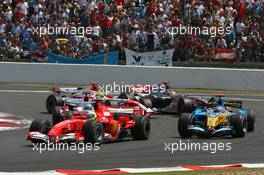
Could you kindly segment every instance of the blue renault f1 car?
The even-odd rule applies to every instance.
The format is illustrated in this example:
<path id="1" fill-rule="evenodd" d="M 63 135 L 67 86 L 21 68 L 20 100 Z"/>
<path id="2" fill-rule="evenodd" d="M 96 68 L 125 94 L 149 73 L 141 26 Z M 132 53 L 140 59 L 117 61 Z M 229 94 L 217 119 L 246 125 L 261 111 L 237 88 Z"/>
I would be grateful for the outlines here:
<path id="1" fill-rule="evenodd" d="M 178 123 L 178 131 L 181 137 L 186 138 L 192 137 L 194 135 L 205 137 L 218 137 L 228 135 L 235 137 L 240 137 L 240 138 L 245 136 L 246 132 L 252 132 L 254 129 L 255 117 L 255 113 L 253 110 L 249 110 L 242 108 L 242 101 L 238 100 L 231 100 L 226 98 L 222 95 L 218 95 L 218 96 L 210 98 L 204 106 L 200 106 L 195 109 L 192 113 L 183 113 L 180 117 Z"/>

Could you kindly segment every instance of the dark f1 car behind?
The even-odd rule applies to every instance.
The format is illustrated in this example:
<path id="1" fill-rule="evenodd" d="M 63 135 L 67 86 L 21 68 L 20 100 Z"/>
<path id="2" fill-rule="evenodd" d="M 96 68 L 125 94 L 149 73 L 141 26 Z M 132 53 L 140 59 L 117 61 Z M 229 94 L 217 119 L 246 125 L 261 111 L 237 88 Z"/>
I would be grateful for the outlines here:
<path id="1" fill-rule="evenodd" d="M 165 114 L 176 114 L 180 115 L 184 112 L 192 112 L 196 107 L 196 106 L 200 104 L 200 100 L 193 97 L 185 96 L 177 94 L 174 91 L 170 90 L 167 81 L 162 83 L 155 86 L 158 87 L 154 90 L 156 91 L 149 89 L 148 85 L 144 87 L 139 87 L 135 86 L 132 88 L 126 90 L 126 92 L 122 92 L 119 96 L 118 98 L 121 98 L 134 100 L 138 101 L 148 108 L 150 108 L 157 112 Z"/>

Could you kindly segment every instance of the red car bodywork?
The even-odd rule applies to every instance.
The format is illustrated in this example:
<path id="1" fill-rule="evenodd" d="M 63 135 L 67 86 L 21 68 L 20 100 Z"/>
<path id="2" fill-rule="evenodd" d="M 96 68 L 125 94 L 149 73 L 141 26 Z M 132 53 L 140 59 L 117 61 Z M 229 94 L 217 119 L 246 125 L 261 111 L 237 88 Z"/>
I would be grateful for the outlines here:
<path id="1" fill-rule="evenodd" d="M 27 138 L 29 140 L 38 140 L 46 142 L 50 142 L 71 141 L 79 142 L 84 141 L 84 136 L 83 127 L 86 121 L 91 120 L 95 120 L 104 125 L 104 129 L 105 137 L 104 141 L 112 141 L 118 139 L 120 134 L 128 129 L 133 128 L 136 122 L 135 119 L 137 117 L 141 117 L 144 115 L 149 117 L 151 113 L 146 113 L 139 107 L 139 103 L 131 100 L 126 100 L 126 105 L 122 106 L 110 106 L 112 105 L 107 106 L 103 101 L 96 101 L 96 107 L 95 112 L 97 117 L 93 119 L 86 117 L 90 114 L 75 110 L 72 115 L 70 119 L 66 119 L 63 112 L 68 110 L 67 106 L 62 107 L 62 115 L 64 115 L 64 120 L 58 123 L 50 129 L 48 133 L 42 133 L 41 131 L 37 131 L 29 132 Z M 124 109 L 133 109 L 133 113 L 121 113 L 123 112 L 115 113 L 111 112 L 111 109 L 119 109 L 117 108 Z"/>

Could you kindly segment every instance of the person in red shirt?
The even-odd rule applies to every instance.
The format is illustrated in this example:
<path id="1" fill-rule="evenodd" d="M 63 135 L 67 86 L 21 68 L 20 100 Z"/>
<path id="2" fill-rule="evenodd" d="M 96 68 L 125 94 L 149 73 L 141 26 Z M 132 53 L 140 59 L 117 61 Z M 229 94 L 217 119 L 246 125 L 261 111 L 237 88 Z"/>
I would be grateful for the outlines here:
<path id="1" fill-rule="evenodd" d="M 172 26 L 175 27 L 179 27 L 181 23 L 181 20 L 178 18 L 177 17 L 176 15 L 172 21 Z"/>
<path id="2" fill-rule="evenodd" d="M 110 29 L 112 26 L 112 20 L 109 20 L 111 19 L 107 16 L 109 15 L 104 15 L 102 22 L 102 29 Z"/>
<path id="3" fill-rule="evenodd" d="M 204 44 L 201 40 L 202 39 L 198 39 L 196 43 L 195 44 L 195 49 L 194 47 L 195 53 L 195 58 L 197 61 L 201 61 L 204 60 L 205 53 L 205 49 Z"/>
<path id="4" fill-rule="evenodd" d="M 154 3 L 151 3 L 148 5 L 147 12 L 147 17 L 150 17 L 154 12 L 155 14 L 156 6 Z"/>
<path id="5" fill-rule="evenodd" d="M 20 10 L 17 8 L 16 7 L 14 14 L 14 16 L 17 21 L 21 21 L 24 20 L 25 17 L 24 14 L 22 14 Z"/>
<path id="6" fill-rule="evenodd" d="M 98 10 L 96 10 L 92 12 L 90 16 L 91 22 L 90 22 L 92 26 L 95 26 L 100 19 L 100 15 Z"/>
<path id="7" fill-rule="evenodd" d="M 48 43 L 46 39 L 44 38 L 46 37 L 43 37 L 40 42 L 41 50 L 44 50 L 48 48 Z"/>
<path id="8" fill-rule="evenodd" d="M 237 17 L 239 19 L 243 19 L 245 15 L 246 11 L 246 9 L 243 3 L 244 2 L 240 2 L 237 8 L 237 14 L 238 12 Z"/>
<path id="9" fill-rule="evenodd" d="M 111 35 L 112 29 L 112 21 L 109 17 L 108 15 L 103 15 L 102 19 L 101 28 L 102 26 L 103 37 L 105 37 Z"/>
<path id="10" fill-rule="evenodd" d="M 124 0 L 115 0 L 115 4 L 118 6 L 120 6 L 124 5 Z"/>

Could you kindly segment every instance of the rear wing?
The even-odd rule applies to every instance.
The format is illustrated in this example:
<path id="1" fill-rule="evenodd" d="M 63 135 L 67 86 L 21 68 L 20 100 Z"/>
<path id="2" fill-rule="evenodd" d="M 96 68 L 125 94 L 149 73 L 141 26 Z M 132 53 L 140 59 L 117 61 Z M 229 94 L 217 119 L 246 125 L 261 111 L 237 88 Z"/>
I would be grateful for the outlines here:
<path id="1" fill-rule="evenodd" d="M 238 108 L 242 108 L 242 101 L 240 100 L 226 100 L 225 102 L 224 100 L 224 105 L 228 107 Z"/>
<path id="2" fill-rule="evenodd" d="M 51 91 L 53 91 L 53 92 L 58 94 L 63 93 L 76 93 L 80 90 L 82 90 L 82 88 L 78 87 L 67 87 L 63 88 L 52 88 Z"/>
<path id="3" fill-rule="evenodd" d="M 227 107 L 238 108 L 242 108 L 242 102 L 241 100 L 225 99 L 224 102 L 224 106 Z M 219 104 L 218 103 L 215 99 L 215 101 L 208 101 L 207 105 L 206 103 L 207 107 L 215 107 Z"/>
<path id="4" fill-rule="evenodd" d="M 78 106 L 84 103 L 83 99 L 79 98 L 81 99 L 77 98 L 71 98 L 68 97 L 64 98 L 64 101 L 66 105 L 77 106 Z"/>

